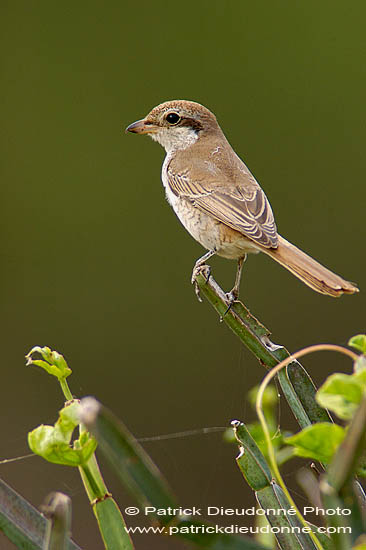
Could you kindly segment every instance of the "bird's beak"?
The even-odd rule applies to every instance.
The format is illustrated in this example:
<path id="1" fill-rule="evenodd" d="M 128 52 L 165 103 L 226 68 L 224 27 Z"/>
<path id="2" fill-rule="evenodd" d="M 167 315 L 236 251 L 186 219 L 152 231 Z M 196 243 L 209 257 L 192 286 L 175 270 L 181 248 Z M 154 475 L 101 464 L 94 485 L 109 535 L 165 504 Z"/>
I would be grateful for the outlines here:
<path id="1" fill-rule="evenodd" d="M 152 133 L 158 130 L 158 127 L 154 124 L 145 119 L 141 119 L 131 124 L 126 128 L 125 133 L 130 132 L 140 134 L 145 134 Z"/>

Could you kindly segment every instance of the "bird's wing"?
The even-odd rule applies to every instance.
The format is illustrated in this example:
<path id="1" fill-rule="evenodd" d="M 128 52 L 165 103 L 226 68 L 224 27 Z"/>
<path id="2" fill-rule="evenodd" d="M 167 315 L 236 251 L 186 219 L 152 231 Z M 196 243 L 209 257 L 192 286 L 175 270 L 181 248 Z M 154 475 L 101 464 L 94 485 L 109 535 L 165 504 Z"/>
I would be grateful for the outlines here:
<path id="1" fill-rule="evenodd" d="M 231 180 L 227 186 L 224 182 L 218 182 L 211 178 L 203 178 L 198 181 L 192 181 L 188 172 L 177 173 L 168 167 L 167 174 L 168 184 L 171 190 L 175 195 L 188 200 L 200 209 L 225 224 L 266 248 L 276 248 L 278 244 L 277 230 L 272 210 L 268 200 L 264 193 L 251 174 L 246 175 L 251 181 L 236 182 L 234 185 Z"/>

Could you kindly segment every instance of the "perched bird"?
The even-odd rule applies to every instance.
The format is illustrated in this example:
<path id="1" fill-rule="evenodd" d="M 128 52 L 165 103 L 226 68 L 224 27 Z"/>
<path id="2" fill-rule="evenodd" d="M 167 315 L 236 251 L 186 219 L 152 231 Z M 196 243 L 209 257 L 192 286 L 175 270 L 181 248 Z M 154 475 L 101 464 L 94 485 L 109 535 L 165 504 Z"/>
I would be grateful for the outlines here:
<path id="1" fill-rule="evenodd" d="M 199 270 L 211 256 L 216 254 L 225 258 L 238 260 L 238 265 L 235 284 L 228 296 L 230 303 L 238 298 L 242 266 L 247 254 L 263 252 L 279 263 L 315 291 L 336 297 L 344 293 L 350 294 L 358 292 L 358 288 L 326 268 L 286 240 L 278 234 L 271 206 L 265 194 L 242 160 L 235 153 L 221 129 L 214 114 L 198 103 L 184 100 L 176 100 L 163 103 L 152 109 L 146 117 L 128 126 L 126 131 L 141 134 L 147 134 L 163 146 L 167 154 L 162 167 L 162 179 L 167 198 L 184 227 L 208 252 L 196 261 L 192 276 L 193 283 Z"/>

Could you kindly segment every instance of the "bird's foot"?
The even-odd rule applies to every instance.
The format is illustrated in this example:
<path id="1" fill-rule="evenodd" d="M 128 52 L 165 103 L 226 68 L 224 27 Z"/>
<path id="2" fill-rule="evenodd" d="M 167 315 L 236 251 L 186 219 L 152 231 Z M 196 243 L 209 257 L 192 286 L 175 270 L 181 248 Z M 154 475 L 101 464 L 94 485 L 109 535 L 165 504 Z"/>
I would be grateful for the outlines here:
<path id="1" fill-rule="evenodd" d="M 238 292 L 234 287 L 230 292 L 226 293 L 227 303 L 228 301 L 228 306 L 226 310 L 223 315 L 223 317 L 225 317 L 232 307 L 235 301 L 238 301 L 238 297 L 239 293 Z"/>
<path id="2" fill-rule="evenodd" d="M 200 264 L 202 265 L 195 265 L 195 266 L 193 270 L 191 278 L 191 282 L 194 286 L 194 288 L 197 298 L 202 303 L 202 299 L 200 295 L 200 288 L 198 284 L 196 279 L 198 275 L 203 275 L 206 281 L 206 283 L 208 282 L 211 274 L 211 268 L 209 265 L 205 264 Z"/>

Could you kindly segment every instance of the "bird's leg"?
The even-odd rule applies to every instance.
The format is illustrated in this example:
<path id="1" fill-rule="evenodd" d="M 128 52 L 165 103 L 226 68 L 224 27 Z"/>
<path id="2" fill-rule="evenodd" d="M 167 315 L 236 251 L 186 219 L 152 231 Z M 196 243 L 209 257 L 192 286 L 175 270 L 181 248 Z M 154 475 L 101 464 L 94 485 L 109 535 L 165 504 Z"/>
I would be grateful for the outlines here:
<path id="1" fill-rule="evenodd" d="M 235 301 L 238 299 L 239 295 L 239 291 L 241 276 L 243 265 L 247 258 L 247 254 L 246 253 L 243 257 L 239 258 L 238 262 L 236 275 L 234 287 L 232 289 L 227 295 L 228 300 L 229 304 L 228 308 L 224 315 L 229 311 Z"/>
<path id="2" fill-rule="evenodd" d="M 196 261 L 192 272 L 191 281 L 195 288 L 195 292 L 199 301 L 202 302 L 202 300 L 200 296 L 200 292 L 199 287 L 196 280 L 197 275 L 201 272 L 204 265 L 207 260 L 217 253 L 215 249 L 209 251 L 201 257 Z M 205 276 L 207 283 L 210 276 L 211 270 L 210 266 L 205 266 L 204 276 Z"/>

